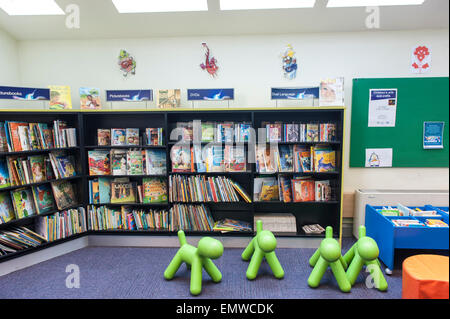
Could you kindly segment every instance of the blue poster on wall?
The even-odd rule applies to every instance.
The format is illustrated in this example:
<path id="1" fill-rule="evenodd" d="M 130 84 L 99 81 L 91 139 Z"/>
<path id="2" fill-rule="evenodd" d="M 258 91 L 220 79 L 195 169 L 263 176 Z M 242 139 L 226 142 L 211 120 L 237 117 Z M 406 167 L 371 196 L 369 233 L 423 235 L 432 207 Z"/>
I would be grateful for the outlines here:
<path id="1" fill-rule="evenodd" d="M 319 87 L 313 87 L 309 88 L 271 88 L 271 100 L 296 100 L 315 99 L 319 99 Z"/>
<path id="2" fill-rule="evenodd" d="M 152 101 L 153 99 L 153 91 L 151 90 L 107 90 L 106 93 L 106 99 L 108 102 L 123 101 L 129 102 L 133 102 Z"/>
<path id="3" fill-rule="evenodd" d="M 426 149 L 443 149 L 443 144 L 444 128 L 445 122 L 424 122 L 424 129 L 423 148 Z"/>
<path id="4" fill-rule="evenodd" d="M 234 100 L 234 89 L 188 89 L 187 92 L 187 96 L 189 101 L 217 101 L 230 100 Z"/>
<path id="5" fill-rule="evenodd" d="M 10 99 L 26 101 L 46 100 L 50 100 L 50 89 L 40 88 L 32 88 L 16 87 L 12 87 L 0 86 L 0 99 Z"/>

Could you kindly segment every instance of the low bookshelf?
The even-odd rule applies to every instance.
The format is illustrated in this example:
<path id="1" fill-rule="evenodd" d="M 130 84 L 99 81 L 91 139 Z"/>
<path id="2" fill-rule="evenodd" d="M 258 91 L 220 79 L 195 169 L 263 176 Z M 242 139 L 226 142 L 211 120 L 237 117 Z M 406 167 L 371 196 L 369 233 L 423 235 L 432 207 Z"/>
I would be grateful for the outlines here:
<path id="1" fill-rule="evenodd" d="M 187 235 L 202 236 L 249 237 L 254 235 L 253 224 L 257 215 L 266 213 L 275 214 L 289 213 L 295 216 L 297 232 L 277 232 L 276 236 L 295 238 L 323 238 L 324 234 L 306 234 L 302 229 L 303 225 L 318 224 L 333 227 L 335 237 L 341 237 L 342 209 L 342 169 L 344 145 L 343 140 L 345 107 L 330 108 L 303 107 L 301 108 L 275 108 L 203 109 L 144 110 L 65 111 L 0 111 L 0 121 L 51 122 L 58 119 L 67 121 L 70 126 L 77 129 L 77 146 L 66 150 L 76 157 L 77 175 L 67 179 L 75 184 L 79 206 L 83 208 L 104 206 L 113 209 L 120 209 L 123 205 L 139 210 L 155 210 L 168 211 L 175 205 L 204 205 L 209 210 L 214 221 L 227 218 L 244 221 L 251 225 L 252 230 L 245 232 L 219 232 L 187 230 Z M 202 147 L 215 144 L 222 145 L 218 142 L 179 142 L 177 138 L 171 139 L 171 133 L 179 124 L 194 121 L 213 123 L 246 123 L 256 130 L 264 128 L 267 122 L 292 123 L 335 123 L 335 137 L 332 141 L 300 142 L 279 141 L 278 145 L 294 146 L 299 145 L 306 147 L 325 145 L 335 151 L 335 170 L 331 172 L 279 172 L 267 173 L 259 172 L 255 163 L 248 163 L 245 171 L 233 172 L 172 172 L 171 151 L 174 146 L 198 144 Z M 251 203 L 244 201 L 242 197 L 236 202 L 197 201 L 193 202 L 173 201 L 158 203 L 90 204 L 89 181 L 98 178 L 127 178 L 138 183 L 148 177 L 157 177 L 165 180 L 168 186 L 170 177 L 175 175 L 186 177 L 203 176 L 207 178 L 225 177 L 240 185 L 251 198 Z M 160 150 L 166 154 L 166 174 L 118 175 L 90 175 L 89 169 L 88 152 L 98 150 L 110 151 L 114 149 L 123 149 Z M 333 197 L 325 201 L 285 202 L 279 200 L 266 202 L 254 201 L 255 178 L 277 178 L 281 176 L 288 178 L 308 176 L 315 180 L 330 180 Z M 148 128 L 162 128 L 163 134 L 162 145 L 148 145 L 141 139 L 139 145 L 98 145 L 97 129 L 138 128 L 141 133 Z M 0 261 L 5 260 L 85 235 L 111 235 L 176 236 L 176 231 L 160 230 L 125 230 L 117 229 L 95 230 L 88 229 L 83 233 L 0 257 Z M 23 219 L 17 219 L 0 225 L 0 230 L 18 226 L 27 226 L 34 230 L 33 225 L 40 216 L 37 215 Z M 230 145 L 243 147 L 246 153 L 250 154 L 249 149 L 255 146 L 248 141 L 235 141 Z M 0 152 L 0 157 L 22 155 L 22 152 Z M 54 150 L 48 149 L 28 152 L 45 154 Z M 16 186 L 0 190 L 0 192 L 10 191 Z M 256 143 L 260 136 L 254 136 Z"/>

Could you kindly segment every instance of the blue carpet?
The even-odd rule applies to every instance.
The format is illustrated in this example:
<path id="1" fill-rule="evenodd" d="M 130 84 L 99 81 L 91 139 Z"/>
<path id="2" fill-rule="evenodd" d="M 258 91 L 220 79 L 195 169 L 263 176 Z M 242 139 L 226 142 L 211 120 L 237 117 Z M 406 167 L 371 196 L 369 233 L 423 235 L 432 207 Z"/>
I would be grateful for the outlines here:
<path id="1" fill-rule="evenodd" d="M 401 298 L 401 270 L 395 270 L 392 276 L 386 276 L 389 286 L 387 293 L 367 288 L 365 284 L 367 273 L 362 272 L 350 293 L 341 293 L 329 269 L 326 273 L 319 288 L 312 289 L 307 286 L 307 279 L 311 271 L 308 261 L 315 249 L 277 249 L 277 255 L 287 274 L 283 280 L 278 280 L 273 277 L 267 263 L 263 262 L 257 279 L 249 282 L 245 276 L 248 263 L 241 260 L 242 249 L 225 249 L 223 257 L 214 261 L 223 274 L 223 281 L 218 284 L 213 283 L 204 271 L 203 292 L 199 297 L 192 297 L 189 292 L 190 273 L 183 264 L 172 281 L 163 280 L 163 272 L 178 249 L 172 248 L 130 248 L 108 247 L 88 247 L 4 276 L 0 277 L 0 299 L 30 298 L 35 299 L 141 299 L 154 298 L 163 299 L 167 298 L 174 299 L 200 298 L 217 299 L 326 299 L 377 299 L 381 298 L 392 299 Z M 66 288 L 66 266 L 70 264 L 77 264 L 80 270 L 80 288 Z M 347 240 L 344 244 L 344 253 L 352 242 Z"/>

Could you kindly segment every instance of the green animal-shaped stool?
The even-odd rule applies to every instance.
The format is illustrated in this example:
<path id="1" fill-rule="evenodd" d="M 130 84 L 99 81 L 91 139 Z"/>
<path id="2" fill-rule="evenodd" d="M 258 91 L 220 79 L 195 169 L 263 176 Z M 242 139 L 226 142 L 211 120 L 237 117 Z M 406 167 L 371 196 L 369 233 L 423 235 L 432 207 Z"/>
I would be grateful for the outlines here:
<path id="1" fill-rule="evenodd" d="M 171 280 L 183 262 L 184 262 L 191 271 L 190 291 L 192 295 L 200 295 L 202 288 L 202 269 L 203 267 L 215 283 L 221 282 L 222 274 L 214 264 L 211 259 L 216 259 L 222 256 L 224 249 L 222 243 L 219 241 L 210 237 L 205 237 L 200 240 L 197 248 L 187 243 L 185 234 L 182 230 L 178 231 L 178 236 L 180 243 L 180 248 L 165 271 L 164 274 L 165 279 Z"/>
<path id="2" fill-rule="evenodd" d="M 351 285 L 346 276 L 345 269 L 347 268 L 347 264 L 341 254 L 341 249 L 338 241 L 333 238 L 333 229 L 329 225 L 326 229 L 326 238 L 321 243 L 319 247 L 309 260 L 310 266 L 314 267 L 308 279 L 308 285 L 313 288 L 318 287 L 323 276 L 328 267 L 330 267 L 341 291 L 348 292 L 351 290 Z"/>
<path id="3" fill-rule="evenodd" d="M 373 278 L 375 287 L 381 291 L 386 291 L 388 287 L 387 281 L 383 275 L 378 257 L 379 253 L 379 249 L 374 239 L 366 236 L 366 228 L 363 226 L 359 226 L 359 239 L 343 257 L 345 261 L 349 266 L 346 274 L 349 281 L 352 286 L 355 284 L 356 280 L 364 265 Z"/>
<path id="4" fill-rule="evenodd" d="M 275 277 L 281 280 L 284 276 L 284 271 L 275 253 L 275 251 L 277 244 L 277 240 L 271 231 L 263 230 L 262 221 L 258 220 L 256 223 L 257 233 L 242 254 L 242 258 L 245 262 L 251 259 L 245 276 L 250 280 L 256 279 L 263 258 L 265 257 Z"/>

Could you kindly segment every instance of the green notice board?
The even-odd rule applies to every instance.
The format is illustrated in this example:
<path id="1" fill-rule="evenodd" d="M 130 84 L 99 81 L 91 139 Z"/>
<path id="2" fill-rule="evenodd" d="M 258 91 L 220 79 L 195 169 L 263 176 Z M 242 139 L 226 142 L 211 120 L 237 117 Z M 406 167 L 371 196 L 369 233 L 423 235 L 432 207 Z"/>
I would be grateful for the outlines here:
<path id="1" fill-rule="evenodd" d="M 449 167 L 449 77 L 434 77 L 432 78 L 389 78 L 367 79 L 353 79 L 353 88 L 351 126 L 350 159 L 350 167 L 365 167 L 365 149 L 370 148 L 393 148 L 392 167 Z M 398 89 L 396 120 L 396 127 L 368 127 L 370 89 Z M 431 150 L 423 148 L 423 129 L 425 121 L 440 121 L 445 122 L 444 133 L 444 148 Z"/>

